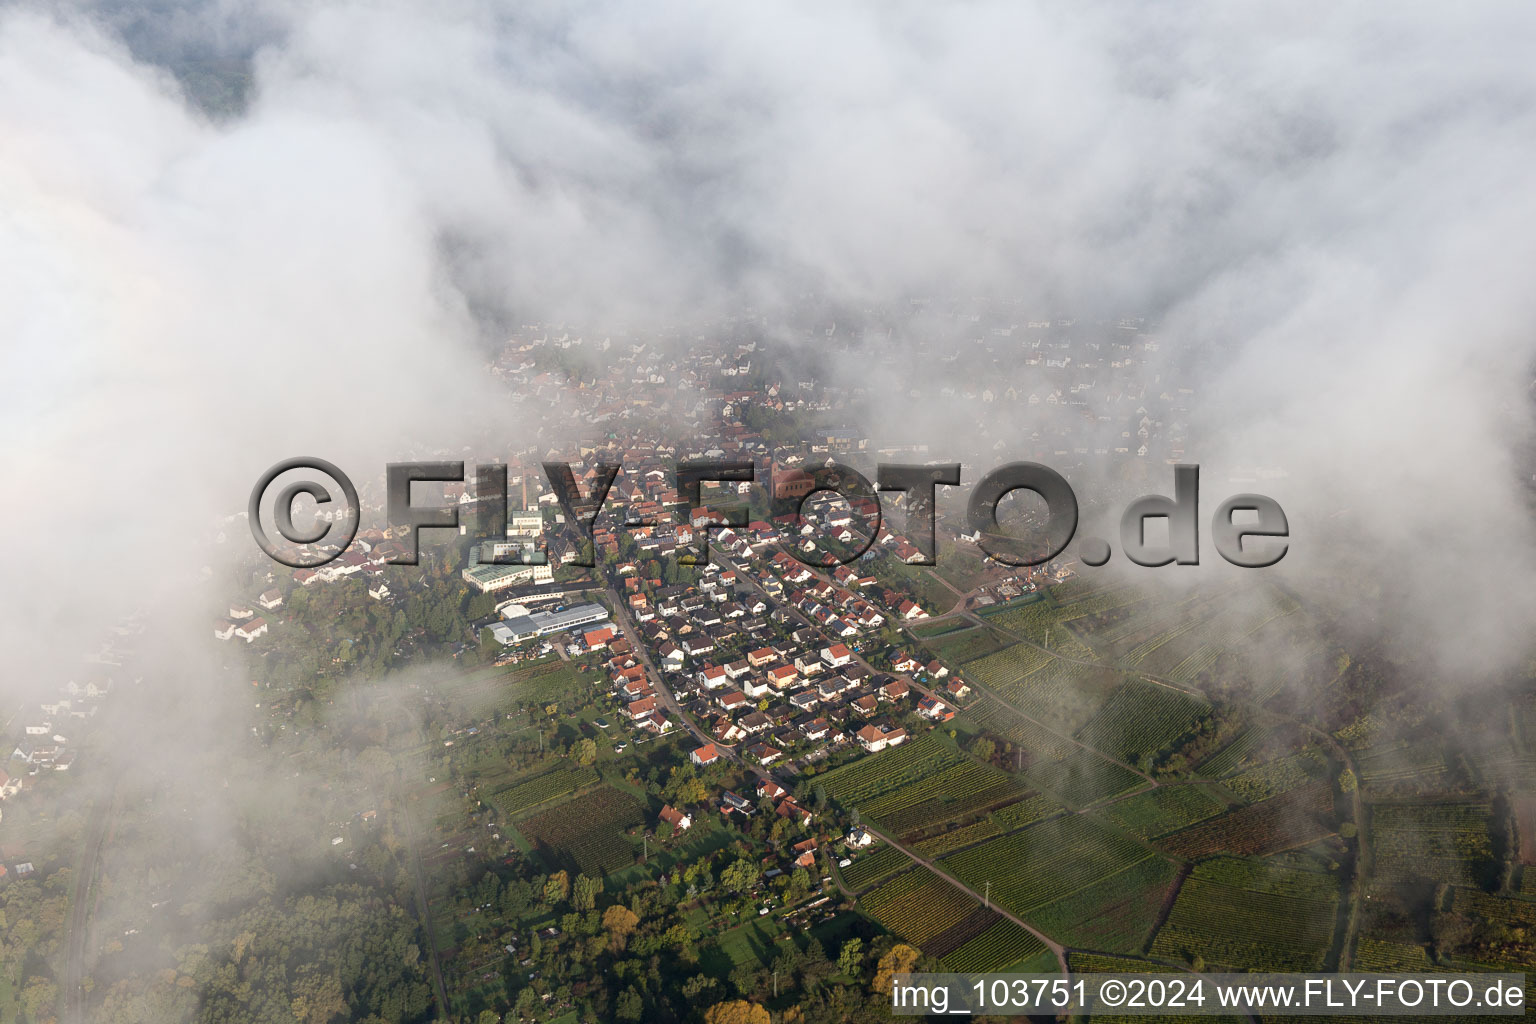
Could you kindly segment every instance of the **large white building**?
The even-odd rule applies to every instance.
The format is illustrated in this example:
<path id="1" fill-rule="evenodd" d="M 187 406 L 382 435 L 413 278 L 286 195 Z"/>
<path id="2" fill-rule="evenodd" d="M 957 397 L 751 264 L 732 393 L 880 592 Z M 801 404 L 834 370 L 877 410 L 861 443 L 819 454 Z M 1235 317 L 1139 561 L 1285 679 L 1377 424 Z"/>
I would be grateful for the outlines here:
<path id="1" fill-rule="evenodd" d="M 537 612 L 530 614 L 506 614 L 521 606 L 511 605 L 503 612 L 504 621 L 488 627 L 496 640 L 505 645 L 515 643 L 538 636 L 559 632 L 581 626 L 609 620 L 609 611 L 602 606 L 592 603 L 582 603 L 556 612 Z"/>

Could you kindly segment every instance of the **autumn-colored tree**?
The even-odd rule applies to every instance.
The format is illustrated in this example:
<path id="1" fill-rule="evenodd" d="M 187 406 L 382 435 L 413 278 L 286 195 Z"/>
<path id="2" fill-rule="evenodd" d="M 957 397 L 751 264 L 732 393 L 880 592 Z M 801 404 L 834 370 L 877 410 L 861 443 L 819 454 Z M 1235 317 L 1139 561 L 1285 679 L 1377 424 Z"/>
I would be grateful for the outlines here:
<path id="1" fill-rule="evenodd" d="M 766 1008 L 743 1000 L 730 1000 L 710 1006 L 704 1013 L 704 1024 L 771 1024 L 771 1018 Z"/>
<path id="2" fill-rule="evenodd" d="M 575 743 L 572 748 L 572 757 L 579 765 L 591 765 L 597 758 L 597 748 L 595 742 L 590 738 L 582 738 Z"/>
<path id="3" fill-rule="evenodd" d="M 635 913 L 623 905 L 615 904 L 605 911 L 602 918 L 603 927 L 608 934 L 611 947 L 616 954 L 624 949 L 630 935 L 638 925 L 639 919 Z"/>
<path id="4" fill-rule="evenodd" d="M 552 905 L 564 902 L 569 895 L 570 887 L 568 872 L 563 869 L 548 876 L 544 889 L 544 897 L 546 902 Z"/>
<path id="5" fill-rule="evenodd" d="M 887 994 L 891 992 L 895 976 L 911 972 L 919 956 L 919 950 L 907 944 L 897 944 L 879 960 L 872 987 L 876 993 Z"/>

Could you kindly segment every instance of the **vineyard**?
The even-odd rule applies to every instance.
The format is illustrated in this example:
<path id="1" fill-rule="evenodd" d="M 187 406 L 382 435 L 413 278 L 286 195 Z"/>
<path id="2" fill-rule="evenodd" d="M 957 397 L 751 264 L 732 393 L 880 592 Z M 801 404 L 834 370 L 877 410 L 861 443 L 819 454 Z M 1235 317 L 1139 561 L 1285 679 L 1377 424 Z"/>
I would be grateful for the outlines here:
<path id="1" fill-rule="evenodd" d="M 1491 809 L 1487 803 L 1465 802 L 1434 804 L 1375 804 L 1371 812 L 1371 841 L 1377 869 L 1373 881 L 1385 883 L 1416 878 L 1475 887 L 1493 866 L 1493 851 L 1489 828 Z"/>
<path id="2" fill-rule="evenodd" d="M 1536 929 L 1536 904 L 1526 899 L 1512 898 L 1493 895 L 1475 889 L 1455 888 L 1453 892 L 1453 909 L 1471 918 L 1498 925 L 1511 930 L 1519 929 L 1528 932 Z"/>
<path id="3" fill-rule="evenodd" d="M 1077 736 L 1082 742 L 1116 759 L 1145 767 L 1152 755 L 1170 746 L 1193 729 L 1210 711 L 1209 703 L 1179 691 L 1132 678 L 1116 690 Z"/>
<path id="4" fill-rule="evenodd" d="M 1002 609 L 982 613 L 984 618 L 1001 628 L 1034 644 L 1045 646 L 1052 651 L 1068 657 L 1086 660 L 1093 658 L 1093 653 L 1061 620 L 1061 613 L 1048 599 L 1028 603 L 1009 605 Z"/>
<path id="5" fill-rule="evenodd" d="M 989 731 L 1012 741 L 1023 748 L 1030 760 L 1025 774 L 1036 786 L 1069 805 L 1085 806 L 1143 785 L 1147 781 L 1134 772 L 1031 722 L 990 698 L 984 697 L 971 706 L 971 714 Z"/>
<path id="6" fill-rule="evenodd" d="M 1092 717 L 1103 702 L 1116 688 L 1122 677 L 1111 669 L 1088 666 L 1053 659 L 1032 673 L 990 688 L 1018 711 L 1066 734 L 1071 733 Z"/>
<path id="7" fill-rule="evenodd" d="M 1150 854 L 1143 859 L 1066 897 L 1032 912 L 1028 919 L 1045 933 L 1068 945 L 1122 953 L 1140 953 L 1157 923 L 1162 904 L 1175 880 L 1177 872 L 1174 864 L 1161 857 Z"/>
<path id="8" fill-rule="evenodd" d="M 984 819 L 965 826 L 948 831 L 916 843 L 915 848 L 918 853 L 929 860 L 1000 835 L 1004 831 L 993 820 Z"/>
<path id="9" fill-rule="evenodd" d="M 1208 787 L 1196 785 L 1165 785 L 1104 805 L 1100 812 L 1113 823 L 1145 839 L 1153 839 L 1212 817 L 1225 811 L 1227 805 L 1208 791 Z"/>
<path id="10" fill-rule="evenodd" d="M 981 973 L 1007 970 L 1047 952 L 1047 947 L 1035 936 L 1014 922 L 994 915 L 995 923 L 967 942 L 943 956 L 942 961 L 946 970 L 959 973 Z"/>
<path id="11" fill-rule="evenodd" d="M 972 627 L 967 629 L 955 630 L 926 638 L 922 641 L 934 656 L 952 666 L 980 659 L 1002 649 L 1013 641 L 988 627 Z"/>
<path id="12" fill-rule="evenodd" d="M 523 780 L 489 795 L 488 800 L 500 812 L 503 820 L 510 820 L 540 805 L 598 784 L 601 778 L 594 768 L 576 765 L 566 762 L 540 775 Z"/>
<path id="13" fill-rule="evenodd" d="M 1445 759 L 1442 740 L 1434 739 L 1412 743 L 1404 741 L 1374 745 L 1358 753 L 1356 759 L 1361 783 L 1370 789 L 1384 789 L 1408 784 L 1415 787 L 1436 785 L 1447 775 L 1449 769 Z"/>
<path id="14" fill-rule="evenodd" d="M 925 868 L 919 867 L 899 876 L 862 896 L 860 902 L 864 909 L 882 925 L 912 944 L 925 948 L 934 938 L 960 922 L 980 906 L 978 901 L 946 880 Z"/>
<path id="15" fill-rule="evenodd" d="M 1087 973 L 1110 973 L 1121 974 L 1144 973 L 1166 973 L 1169 969 L 1164 965 L 1134 957 L 1073 950 L 1068 955 L 1069 967 L 1074 974 Z"/>
<path id="16" fill-rule="evenodd" d="M 1333 794 L 1328 782 L 1319 781 L 1270 799 L 1201 822 L 1160 839 L 1158 845 L 1177 856 L 1195 859 L 1222 852 L 1248 855 L 1270 853 L 1303 845 L 1333 834 Z"/>
<path id="17" fill-rule="evenodd" d="M 626 830 L 644 822 L 644 809 L 639 801 L 611 787 L 601 787 L 586 795 L 577 807 L 556 807 L 520 821 L 516 827 L 534 846 L 545 860 L 553 864 L 569 861 L 582 873 L 597 875 L 627 867 L 634 862 L 634 843 L 624 834 Z"/>
<path id="18" fill-rule="evenodd" d="M 1212 964 L 1243 970 L 1316 971 L 1322 967 L 1333 937 L 1337 896 L 1337 883 L 1332 876 L 1229 858 L 1222 858 L 1197 866 L 1180 891 L 1167 921 L 1150 946 L 1153 956 L 1190 961 L 1197 955 Z"/>
<path id="19" fill-rule="evenodd" d="M 1262 748 L 1274 731 L 1272 727 L 1248 726 L 1225 747 L 1209 758 L 1197 768 L 1197 773 L 1205 778 L 1218 779 L 1246 767 L 1258 750 Z"/>
<path id="20" fill-rule="evenodd" d="M 1353 968 L 1360 971 L 1383 972 L 1409 972 L 1428 971 L 1433 966 L 1424 948 L 1418 945 L 1383 940 L 1362 936 L 1358 940 L 1353 961 Z"/>
<path id="21" fill-rule="evenodd" d="M 1021 680 L 1042 666 L 1054 660 L 1049 653 L 1025 644 L 1017 644 L 1010 647 L 998 649 L 974 660 L 967 661 L 964 666 L 966 675 L 973 681 L 1002 692 L 1009 692 Z"/>
<path id="22" fill-rule="evenodd" d="M 1004 836 L 949 856 L 942 861 L 944 867 L 970 887 L 981 892 L 990 881 L 992 900 L 1021 916 L 1098 882 L 1152 855 L 1135 842 L 1080 814 L 1046 820 L 1015 834 Z"/>
<path id="23" fill-rule="evenodd" d="M 1322 755 L 1314 750 L 1308 750 L 1266 762 L 1226 779 L 1223 786 L 1247 802 L 1258 802 L 1299 787 L 1313 780 L 1325 777 L 1328 765 Z"/>
<path id="24" fill-rule="evenodd" d="M 869 888 L 911 865 L 912 861 L 908 856 L 894 847 L 887 845 L 876 850 L 860 854 L 849 867 L 841 869 L 842 878 L 849 888 L 859 891 Z"/>
<path id="25" fill-rule="evenodd" d="M 960 816 L 1017 798 L 1026 791 L 1026 787 L 1011 775 L 994 767 L 969 760 L 962 761 L 915 779 L 900 788 L 857 804 L 862 813 L 900 835 L 929 828 Z"/>
<path id="26" fill-rule="evenodd" d="M 989 816 L 996 824 L 1000 832 L 1011 831 L 1060 812 L 1062 808 L 1044 796 L 1034 795 L 994 810 Z"/>
<path id="27" fill-rule="evenodd" d="M 965 761 L 964 757 L 944 744 L 930 732 L 919 738 L 870 756 L 866 756 L 820 776 L 818 782 L 828 794 L 842 803 L 857 806 Z"/>

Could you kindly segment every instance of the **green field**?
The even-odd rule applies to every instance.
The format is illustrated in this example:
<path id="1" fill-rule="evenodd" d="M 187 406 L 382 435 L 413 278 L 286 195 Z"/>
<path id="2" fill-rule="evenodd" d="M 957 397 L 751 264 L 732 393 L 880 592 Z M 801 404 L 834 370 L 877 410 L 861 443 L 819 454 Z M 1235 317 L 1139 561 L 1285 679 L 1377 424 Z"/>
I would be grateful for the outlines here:
<path id="1" fill-rule="evenodd" d="M 886 845 L 877 849 L 860 853 L 849 867 L 841 869 L 842 878 L 849 888 L 858 891 L 867 889 L 913 864 L 911 858 L 894 847 Z"/>
<path id="2" fill-rule="evenodd" d="M 1145 858 L 1070 895 L 1031 912 L 1029 920 L 1047 934 L 1071 946 L 1120 953 L 1141 952 L 1157 924 L 1162 904 L 1177 873 L 1174 864 L 1163 857 L 1148 854 Z"/>
<path id="3" fill-rule="evenodd" d="M 1327 762 L 1316 750 L 1306 750 L 1257 765 L 1225 779 L 1222 785 L 1247 802 L 1258 802 L 1291 790 L 1314 780 L 1327 777 Z"/>
<path id="4" fill-rule="evenodd" d="M 916 739 L 873 755 L 866 756 L 818 777 L 817 782 L 828 794 L 841 803 L 858 806 L 950 767 L 965 762 L 964 756 L 942 742 L 930 732 Z"/>
<path id="5" fill-rule="evenodd" d="M 1099 812 L 1115 824 L 1145 839 L 1154 839 L 1226 811 L 1226 804 L 1209 792 L 1207 787 L 1196 785 L 1163 785 L 1102 806 Z"/>
<path id="6" fill-rule="evenodd" d="M 1019 745 L 1029 759 L 1024 776 L 1049 795 L 1075 807 L 1086 806 L 1146 784 L 1146 780 L 1133 771 L 1030 721 L 992 700 L 984 698 L 970 708 L 970 714 L 989 731 Z"/>
<path id="7" fill-rule="evenodd" d="M 865 910 L 885 927 L 912 944 L 923 947 L 978 908 L 980 902 L 929 869 L 918 866 L 863 895 L 859 901 Z"/>
<path id="8" fill-rule="evenodd" d="M 1240 970 L 1320 971 L 1333 938 L 1338 885 L 1334 876 L 1233 858 L 1220 858 L 1197 865 L 1180 891 L 1167 921 L 1150 946 L 1154 956 L 1187 961 L 1198 955 L 1208 963 Z"/>
<path id="9" fill-rule="evenodd" d="M 959 973 L 983 973 L 1004 971 L 1018 966 L 1047 953 L 1047 947 L 1035 936 L 1014 922 L 1004 918 L 998 918 L 995 923 L 975 937 L 943 956 L 942 961 L 946 970 Z"/>
<path id="10" fill-rule="evenodd" d="M 941 864 L 974 890 L 983 891 L 989 882 L 992 901 L 1027 919 L 1032 912 L 1105 879 L 1152 855 L 1147 849 L 1085 815 L 1070 815 L 1042 821 L 1018 832 L 945 857 Z"/>
<path id="11" fill-rule="evenodd" d="M 1210 706 L 1206 701 L 1172 689 L 1141 680 L 1129 679 L 1111 695 L 1091 721 L 1078 732 L 1078 740 L 1118 760 L 1147 767 L 1153 755 L 1173 745 L 1193 729 L 1209 714 Z"/>
<path id="12" fill-rule="evenodd" d="M 489 795 L 486 799 L 497 808 L 503 819 L 509 821 L 537 807 L 598 784 L 601 778 L 594 768 L 563 762 L 551 770 L 519 781 Z"/>
<path id="13" fill-rule="evenodd" d="M 629 867 L 635 860 L 636 844 L 624 831 L 645 822 L 644 807 L 637 799 L 606 785 L 585 795 L 579 802 L 554 808 L 522 820 L 516 826 L 545 860 L 553 865 L 569 864 L 581 872 L 596 875 Z"/>
<path id="14" fill-rule="evenodd" d="M 1478 801 L 1428 804 L 1374 804 L 1370 810 L 1372 852 L 1375 860 L 1374 884 L 1386 884 L 1414 879 L 1474 887 L 1480 884 L 1494 867 L 1490 830 L 1491 806 Z"/>
<path id="15" fill-rule="evenodd" d="M 992 766 L 969 760 L 963 760 L 908 782 L 900 788 L 858 804 L 862 813 L 899 835 L 918 832 L 968 814 L 1020 798 L 1029 788 L 1020 779 Z"/>

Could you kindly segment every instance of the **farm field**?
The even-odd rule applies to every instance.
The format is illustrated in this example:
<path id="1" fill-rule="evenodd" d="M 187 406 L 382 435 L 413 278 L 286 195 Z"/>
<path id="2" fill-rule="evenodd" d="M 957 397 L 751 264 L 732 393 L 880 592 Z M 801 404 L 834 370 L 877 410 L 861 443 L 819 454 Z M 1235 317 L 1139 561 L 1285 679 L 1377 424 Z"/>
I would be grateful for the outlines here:
<path id="1" fill-rule="evenodd" d="M 862 813 L 900 835 L 923 830 L 964 815 L 1015 800 L 1027 792 L 1027 786 L 1019 779 L 992 766 L 966 759 L 908 782 L 900 788 L 859 804 Z"/>
<path id="2" fill-rule="evenodd" d="M 1273 798 L 1211 818 L 1158 839 L 1158 846 L 1177 856 L 1196 859 L 1224 852 L 1247 855 L 1271 853 L 1309 843 L 1333 833 L 1333 793 L 1327 782 L 1318 781 Z"/>
<path id="3" fill-rule="evenodd" d="M 1049 795 L 1071 806 L 1082 807 L 1146 784 L 1146 780 L 1134 772 L 1031 722 L 990 698 L 984 697 L 970 707 L 970 714 L 990 731 L 1019 745 L 1030 759 L 1024 776 Z"/>
<path id="4" fill-rule="evenodd" d="M 1219 779 L 1248 767 L 1253 761 L 1254 756 L 1274 731 L 1272 727 L 1251 725 L 1240 733 L 1225 747 L 1208 758 L 1196 768 L 1196 773 L 1204 778 Z"/>
<path id="5" fill-rule="evenodd" d="M 1231 858 L 1220 858 L 1197 865 L 1182 887 L 1167 920 L 1150 947 L 1152 955 L 1186 962 L 1199 955 L 1209 964 L 1242 970 L 1315 971 L 1322 967 L 1333 937 L 1338 887 L 1332 875 L 1268 865 L 1261 862 Z"/>
<path id="6" fill-rule="evenodd" d="M 503 820 L 509 821 L 534 808 L 598 784 L 601 778 L 595 769 L 564 762 L 550 770 L 515 783 L 489 795 L 487 799 L 500 813 Z"/>
<path id="7" fill-rule="evenodd" d="M 1047 953 L 1047 947 L 1035 936 L 1012 921 L 993 914 L 993 922 L 987 929 L 957 948 L 944 955 L 941 959 L 946 970 L 959 973 L 980 973 L 1002 971 L 1019 965 Z"/>
<path id="8" fill-rule="evenodd" d="M 968 628 L 952 630 L 930 637 L 923 638 L 923 644 L 933 655 L 953 667 L 981 659 L 1003 649 L 1014 641 L 988 627 L 972 626 Z"/>
<path id="9" fill-rule="evenodd" d="M 1362 935 L 1358 939 L 1352 964 L 1355 970 L 1378 972 L 1401 972 L 1428 971 L 1433 966 L 1424 948 L 1419 945 L 1384 940 Z"/>
<path id="10" fill-rule="evenodd" d="M 998 826 L 999 832 L 1010 831 L 1061 812 L 1062 807 L 1043 795 L 1035 795 L 1020 800 L 994 810 L 988 817 Z"/>
<path id="11" fill-rule="evenodd" d="M 1413 742 L 1401 741 L 1374 745 L 1357 752 L 1355 756 L 1361 783 L 1367 790 L 1384 789 L 1405 785 L 1415 788 L 1431 786 L 1441 781 L 1449 771 L 1441 739 Z"/>
<path id="12" fill-rule="evenodd" d="M 1210 712 L 1210 706 L 1205 700 L 1142 680 L 1130 679 L 1120 686 L 1078 734 L 1078 739 L 1113 758 L 1146 768 L 1152 756 L 1186 735 Z"/>
<path id="13" fill-rule="evenodd" d="M 1307 750 L 1265 762 L 1226 778 L 1221 785 L 1248 803 L 1258 802 L 1291 790 L 1317 779 L 1324 778 L 1327 773 L 1327 762 L 1316 750 Z"/>
<path id="14" fill-rule="evenodd" d="M 999 696 L 1018 711 L 1066 735 L 1070 735 L 1093 717 L 1103 703 L 1116 689 L 1123 677 L 1112 669 L 1086 666 L 1051 658 L 1026 675 L 991 687 Z"/>
<path id="15" fill-rule="evenodd" d="M 1414 879 L 1476 887 L 1495 866 L 1490 829 L 1491 807 L 1478 801 L 1429 804 L 1373 804 L 1370 810 L 1371 842 L 1376 865 L 1372 883 L 1383 885 Z"/>
<path id="16" fill-rule="evenodd" d="M 979 891 L 990 882 L 992 900 L 1023 917 L 1088 885 L 1094 885 L 1129 866 L 1154 855 L 1140 845 L 1084 815 L 1071 815 L 1040 822 L 1021 831 L 945 857 L 940 863 L 969 886 Z"/>
<path id="17" fill-rule="evenodd" d="M 860 903 L 869 914 L 891 931 L 913 944 L 925 949 L 939 935 L 960 922 L 980 906 L 978 901 L 943 878 L 924 867 L 916 867 L 861 896 Z"/>
<path id="18" fill-rule="evenodd" d="M 1144 839 L 1153 839 L 1223 813 L 1227 808 L 1226 803 L 1210 793 L 1208 787 L 1197 785 L 1164 785 L 1104 805 L 1097 811 L 1109 821 Z"/>
<path id="19" fill-rule="evenodd" d="M 1014 635 L 1067 656 L 1086 660 L 1093 658 L 1093 653 L 1066 624 L 1067 616 L 1064 610 L 1048 595 L 1045 599 L 1017 603 L 981 612 L 983 618 Z"/>
<path id="20" fill-rule="evenodd" d="M 860 853 L 850 866 L 840 871 L 846 885 L 855 891 L 860 891 L 871 887 L 911 865 L 912 859 L 894 847 L 886 845 L 877 849 Z"/>
<path id="21" fill-rule="evenodd" d="M 818 777 L 817 781 L 831 797 L 844 804 L 859 806 L 877 797 L 966 761 L 963 755 L 928 733 L 916 739 L 873 755 L 863 757 Z"/>
<path id="22" fill-rule="evenodd" d="M 948 831 L 916 843 L 914 849 L 924 857 L 929 858 L 937 857 L 995 837 L 1002 834 L 1004 830 L 992 819 L 984 819 L 968 825 Z"/>
<path id="23" fill-rule="evenodd" d="M 1145 858 L 1074 893 L 1032 912 L 1028 919 L 1047 934 L 1067 945 L 1117 953 L 1140 953 L 1158 922 L 1162 905 L 1178 873 L 1173 863 L 1162 857 L 1149 853 Z"/>
<path id="24" fill-rule="evenodd" d="M 624 831 L 644 822 L 644 807 L 638 800 L 607 785 L 586 795 L 578 805 L 559 806 L 519 821 L 516 827 L 546 862 L 556 866 L 568 862 L 584 874 L 598 875 L 628 867 L 635 860 L 635 844 Z"/>

